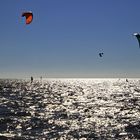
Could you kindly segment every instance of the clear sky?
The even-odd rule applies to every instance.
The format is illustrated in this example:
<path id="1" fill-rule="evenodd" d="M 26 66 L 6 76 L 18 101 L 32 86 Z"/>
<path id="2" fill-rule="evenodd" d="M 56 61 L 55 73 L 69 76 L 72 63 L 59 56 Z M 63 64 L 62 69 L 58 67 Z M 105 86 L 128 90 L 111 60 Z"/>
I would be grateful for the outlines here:
<path id="1" fill-rule="evenodd" d="M 135 32 L 140 32 L 140 0 L 1 0 L 0 5 L 0 78 L 18 78 L 34 76 L 37 77 L 44 76 L 42 77 L 79 78 L 95 78 L 102 77 L 100 78 L 123 77 L 133 77 L 140 78 L 140 49 L 137 40 L 132 34 Z M 21 16 L 23 11 L 32 11 L 34 16 L 33 22 L 29 25 L 25 25 L 25 18 Z M 101 52 L 105 52 L 102 58 L 97 54 Z"/>

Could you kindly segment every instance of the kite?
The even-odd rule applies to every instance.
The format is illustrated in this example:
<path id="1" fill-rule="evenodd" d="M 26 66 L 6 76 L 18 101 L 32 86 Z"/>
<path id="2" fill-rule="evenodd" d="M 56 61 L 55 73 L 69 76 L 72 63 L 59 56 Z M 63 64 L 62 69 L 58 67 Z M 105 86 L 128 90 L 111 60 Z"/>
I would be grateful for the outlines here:
<path id="1" fill-rule="evenodd" d="M 137 39 L 139 44 L 139 49 L 140 47 L 140 34 L 136 33 L 135 33 L 132 35 L 136 36 Z"/>
<path id="2" fill-rule="evenodd" d="M 102 57 L 104 53 L 99 53 L 99 56 Z"/>
<path id="3" fill-rule="evenodd" d="M 33 14 L 30 10 L 29 12 L 26 12 L 22 13 L 22 17 L 25 17 L 26 19 L 26 24 L 30 24 L 32 22 L 33 18 Z"/>

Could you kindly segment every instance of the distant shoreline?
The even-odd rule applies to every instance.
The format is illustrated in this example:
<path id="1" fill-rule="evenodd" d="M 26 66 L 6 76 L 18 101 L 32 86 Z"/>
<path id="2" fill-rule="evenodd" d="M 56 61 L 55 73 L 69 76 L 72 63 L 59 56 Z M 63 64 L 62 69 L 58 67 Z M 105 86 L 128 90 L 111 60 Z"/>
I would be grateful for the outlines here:
<path id="1" fill-rule="evenodd" d="M 134 80 L 140 80 L 140 78 L 44 78 L 42 77 L 43 82 L 45 80 L 127 80 L 125 79 Z M 30 80 L 30 76 L 29 78 L 0 78 L 0 80 Z M 40 80 L 40 78 L 38 78 L 34 77 L 34 80 Z"/>

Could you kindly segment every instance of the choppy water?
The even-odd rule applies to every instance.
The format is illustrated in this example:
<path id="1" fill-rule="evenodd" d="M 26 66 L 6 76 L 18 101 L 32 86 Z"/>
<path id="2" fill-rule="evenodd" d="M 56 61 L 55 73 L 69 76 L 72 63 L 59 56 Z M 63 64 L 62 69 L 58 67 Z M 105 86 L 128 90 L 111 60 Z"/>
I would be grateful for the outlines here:
<path id="1" fill-rule="evenodd" d="M 140 80 L 136 79 L 132 79 L 127 82 L 123 79 L 95 79 L 64 79 L 66 80 L 58 79 L 50 79 L 52 80 L 35 81 L 31 84 L 29 80 L 0 80 L 0 140 L 7 139 L 11 140 L 13 139 L 22 140 L 26 139 L 35 140 L 33 139 L 42 140 L 47 140 L 51 139 L 64 140 L 78 139 L 85 140 L 103 140 L 114 140 L 118 139 L 122 140 L 127 139 L 140 139 Z"/>

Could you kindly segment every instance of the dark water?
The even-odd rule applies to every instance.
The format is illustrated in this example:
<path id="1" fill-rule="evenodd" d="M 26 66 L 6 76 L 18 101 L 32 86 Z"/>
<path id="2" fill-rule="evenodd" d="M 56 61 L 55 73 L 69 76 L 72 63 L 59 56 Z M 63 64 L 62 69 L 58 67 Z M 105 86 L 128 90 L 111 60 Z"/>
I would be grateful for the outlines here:
<path id="1" fill-rule="evenodd" d="M 0 80 L 0 140 L 15 140 L 13 139 L 22 140 L 28 139 L 31 140 L 37 139 L 38 140 L 57 139 L 64 140 L 78 139 L 85 140 L 95 139 L 100 140 L 114 140 L 118 139 L 122 140 L 127 139 L 140 139 L 140 82 L 138 81 L 127 82 L 123 81 L 104 81 L 98 82 L 94 81 L 79 81 L 81 80 L 71 81 L 51 80 L 42 82 L 36 81 L 31 84 L 30 81 L 20 80 Z"/>

